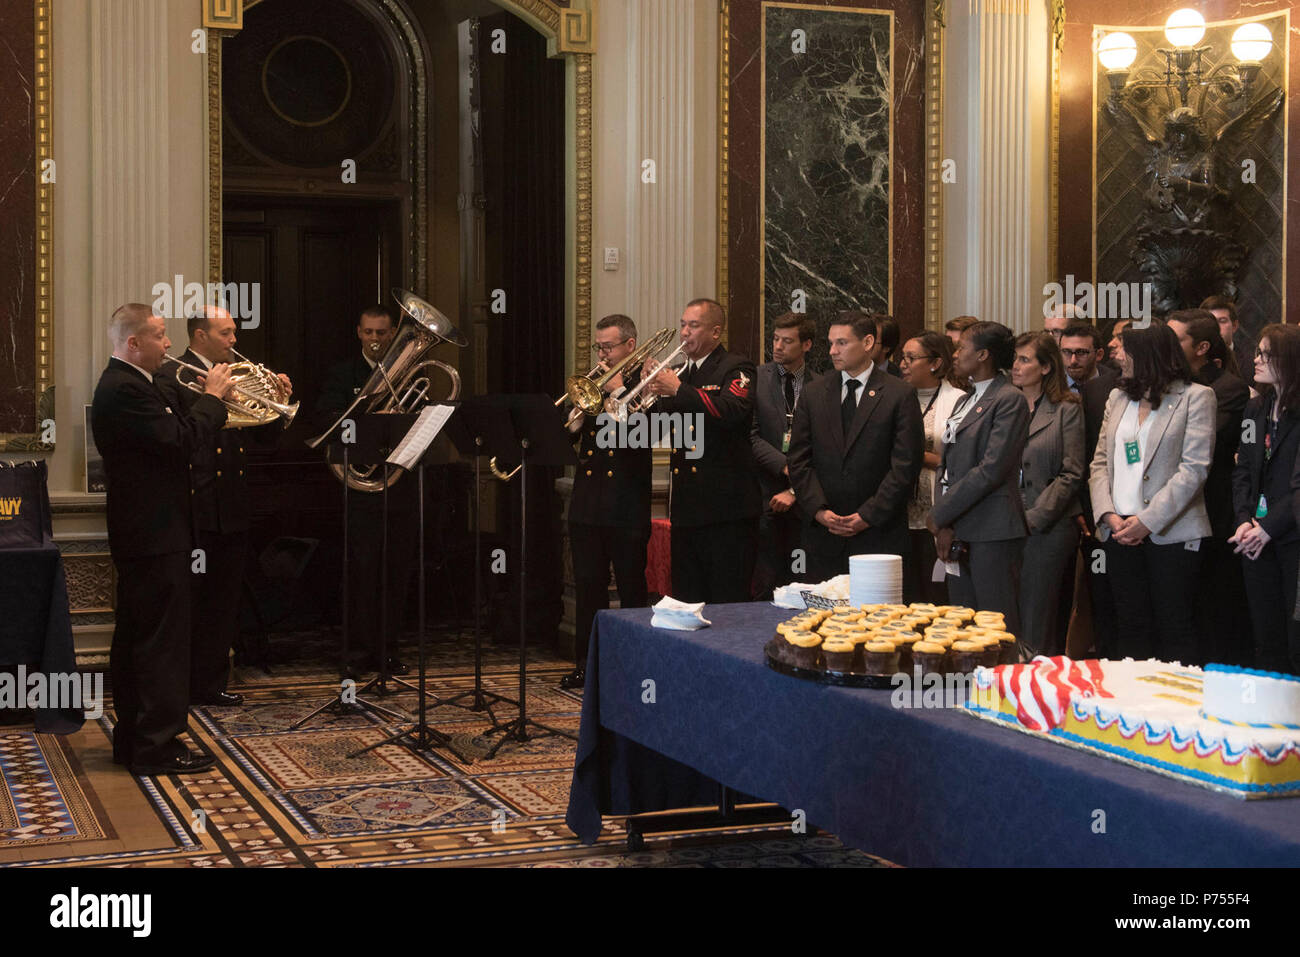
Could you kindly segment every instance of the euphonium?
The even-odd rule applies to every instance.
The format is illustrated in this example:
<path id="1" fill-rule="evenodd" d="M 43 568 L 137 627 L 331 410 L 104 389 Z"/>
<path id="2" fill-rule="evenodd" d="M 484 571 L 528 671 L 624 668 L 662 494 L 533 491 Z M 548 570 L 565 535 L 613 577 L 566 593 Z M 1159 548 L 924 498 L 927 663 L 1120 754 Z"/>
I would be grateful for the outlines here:
<path id="1" fill-rule="evenodd" d="M 453 401 L 459 396 L 461 381 L 456 368 L 425 356 L 444 340 L 461 347 L 468 344 L 447 317 L 424 300 L 405 290 L 394 289 L 393 294 L 401 307 L 403 314 L 390 346 L 378 363 L 371 376 L 352 404 L 326 432 L 306 444 L 315 449 L 336 431 L 343 421 L 355 415 L 373 413 L 414 413 L 428 400 L 432 384 L 432 370 L 439 369 L 451 379 L 451 392 L 443 401 Z M 395 483 L 401 476 L 402 470 L 384 465 L 364 467 L 349 466 L 345 475 L 342 464 L 330 463 L 332 472 L 352 490 L 367 492 L 379 492 Z"/>
<path id="2" fill-rule="evenodd" d="M 299 408 L 299 403 L 288 404 L 289 395 L 277 376 L 264 366 L 250 360 L 231 349 L 238 361 L 230 364 L 231 383 L 236 393 L 235 397 L 221 400 L 229 410 L 225 428 L 232 429 L 261 426 L 283 417 L 286 426 L 291 424 Z M 200 376 L 209 371 L 166 354 L 162 361 L 173 363 Z M 177 383 L 195 392 L 203 393 L 203 387 L 196 382 L 182 380 L 178 374 Z"/>

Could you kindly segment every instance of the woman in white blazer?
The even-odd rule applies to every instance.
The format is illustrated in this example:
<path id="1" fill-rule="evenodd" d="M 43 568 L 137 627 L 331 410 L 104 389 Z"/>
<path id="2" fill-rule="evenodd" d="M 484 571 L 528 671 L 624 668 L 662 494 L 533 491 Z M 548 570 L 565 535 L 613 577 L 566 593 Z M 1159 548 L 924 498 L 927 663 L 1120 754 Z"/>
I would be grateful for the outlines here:
<path id="1" fill-rule="evenodd" d="M 1192 375 L 1175 334 L 1163 324 L 1140 329 L 1131 326 L 1122 333 L 1121 379 L 1109 397 L 1090 476 L 1090 491 L 1099 537 L 1105 545 L 1106 573 L 1113 589 L 1118 626 L 1117 653 L 1139 659 L 1152 657 L 1189 664 L 1200 663 L 1198 628 L 1192 599 L 1199 569 L 1201 540 L 1212 533 L 1202 493 L 1212 459 L 1216 422 L 1216 401 L 1212 389 L 1192 382 Z"/>
<path id="2" fill-rule="evenodd" d="M 932 581 L 936 554 L 933 537 L 926 527 L 926 517 L 933 504 L 940 443 L 944 426 L 957 402 L 966 392 L 954 382 L 953 363 L 954 346 L 950 337 L 931 331 L 905 342 L 900 360 L 902 378 L 915 388 L 922 412 L 925 436 L 924 463 L 908 505 L 908 518 L 911 548 L 905 573 L 905 601 L 947 604 L 946 583 Z"/>

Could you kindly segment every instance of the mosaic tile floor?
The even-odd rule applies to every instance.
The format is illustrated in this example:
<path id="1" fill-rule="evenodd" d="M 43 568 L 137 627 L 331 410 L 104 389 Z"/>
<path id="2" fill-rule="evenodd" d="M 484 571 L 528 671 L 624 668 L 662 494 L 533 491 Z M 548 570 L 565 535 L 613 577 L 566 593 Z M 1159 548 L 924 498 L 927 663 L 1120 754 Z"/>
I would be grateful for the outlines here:
<path id="1" fill-rule="evenodd" d="M 564 825 L 575 743 L 561 736 L 507 743 L 493 761 L 484 758 L 498 738 L 486 735 L 492 724 L 482 713 L 445 705 L 432 711 L 429 723 L 450 738 L 457 754 L 385 745 L 354 759 L 348 754 L 381 740 L 400 726 L 371 713 L 324 710 L 295 731 L 289 729 L 331 699 L 338 687 L 331 666 L 310 658 L 277 665 L 273 675 L 241 668 L 232 687 L 248 699 L 238 708 L 195 708 L 190 721 L 191 744 L 219 757 L 215 768 L 200 775 L 136 779 L 111 765 L 111 715 L 66 739 L 7 728 L 0 736 L 0 866 L 239 867 L 525 866 L 530 867 L 889 867 L 888 863 L 843 846 L 830 834 L 791 837 L 788 826 L 722 829 L 648 837 L 645 850 L 628 854 L 623 820 L 610 818 L 598 845 L 583 847 Z M 528 712 L 548 725 L 577 732 L 582 694 L 557 689 L 567 662 L 543 652 L 530 652 Z M 428 689 L 443 698 L 473 687 L 472 641 L 438 641 L 431 650 Z M 485 653 L 484 686 L 503 695 L 518 695 L 517 652 L 492 648 Z M 407 715 L 417 707 L 416 693 L 401 688 L 376 702 Z M 499 721 L 515 716 L 513 705 L 497 706 Z"/>

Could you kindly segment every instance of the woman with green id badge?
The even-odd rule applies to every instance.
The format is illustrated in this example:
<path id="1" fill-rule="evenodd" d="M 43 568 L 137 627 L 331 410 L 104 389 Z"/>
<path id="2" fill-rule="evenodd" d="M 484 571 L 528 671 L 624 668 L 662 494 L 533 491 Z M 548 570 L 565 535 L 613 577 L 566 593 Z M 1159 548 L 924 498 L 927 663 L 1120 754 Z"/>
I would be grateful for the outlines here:
<path id="1" fill-rule="evenodd" d="M 1300 476 L 1295 473 L 1300 437 L 1300 327 L 1276 324 L 1263 328 L 1254 359 L 1255 382 L 1260 394 L 1248 402 L 1243 418 L 1242 437 L 1233 478 L 1233 501 L 1238 527 L 1230 541 L 1243 556 L 1242 568 L 1254 639 L 1254 668 L 1286 673 L 1300 673 L 1300 625 L 1293 616 L 1297 606 L 1297 579 L 1300 574 L 1300 538 L 1293 501 L 1293 486 L 1300 487 Z"/>
<path id="2" fill-rule="evenodd" d="M 1129 327 L 1122 333 L 1121 379 L 1109 397 L 1089 480 L 1093 508 L 1115 602 L 1118 654 L 1139 659 L 1152 657 L 1189 664 L 1200 664 L 1199 636 L 1192 598 L 1199 568 L 1201 540 L 1212 532 L 1202 493 L 1212 458 L 1216 421 L 1216 401 L 1212 389 L 1195 383 L 1177 337 L 1167 326 Z"/>

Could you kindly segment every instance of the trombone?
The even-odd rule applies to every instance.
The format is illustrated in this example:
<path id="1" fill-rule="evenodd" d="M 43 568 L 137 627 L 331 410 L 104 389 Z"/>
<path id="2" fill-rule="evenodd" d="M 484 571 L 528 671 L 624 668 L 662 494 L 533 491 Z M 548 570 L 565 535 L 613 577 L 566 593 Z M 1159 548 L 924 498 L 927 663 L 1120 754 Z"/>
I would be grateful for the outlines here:
<path id="1" fill-rule="evenodd" d="M 281 400 L 287 397 L 279 380 L 269 369 L 246 358 L 233 350 L 230 351 L 240 360 L 231 365 L 231 386 L 241 399 L 220 398 L 228 410 L 227 428 L 239 428 L 261 426 L 282 417 L 287 425 L 291 424 L 299 409 L 300 402 L 290 404 Z M 170 362 L 205 378 L 209 370 L 196 366 L 170 355 L 164 355 L 163 362 Z M 197 382 L 182 381 L 178 375 L 177 384 L 201 394 L 205 391 Z M 251 381 L 251 387 L 241 384 Z"/>
<path id="2" fill-rule="evenodd" d="M 672 329 L 664 329 L 608 370 L 599 374 L 599 364 L 586 375 L 573 375 L 567 380 L 565 393 L 554 403 L 558 409 L 567 401 L 576 409 L 590 415 L 598 415 L 605 407 L 603 388 L 607 382 L 634 364 L 641 364 L 652 354 L 658 353 L 669 344 L 677 333 Z"/>

